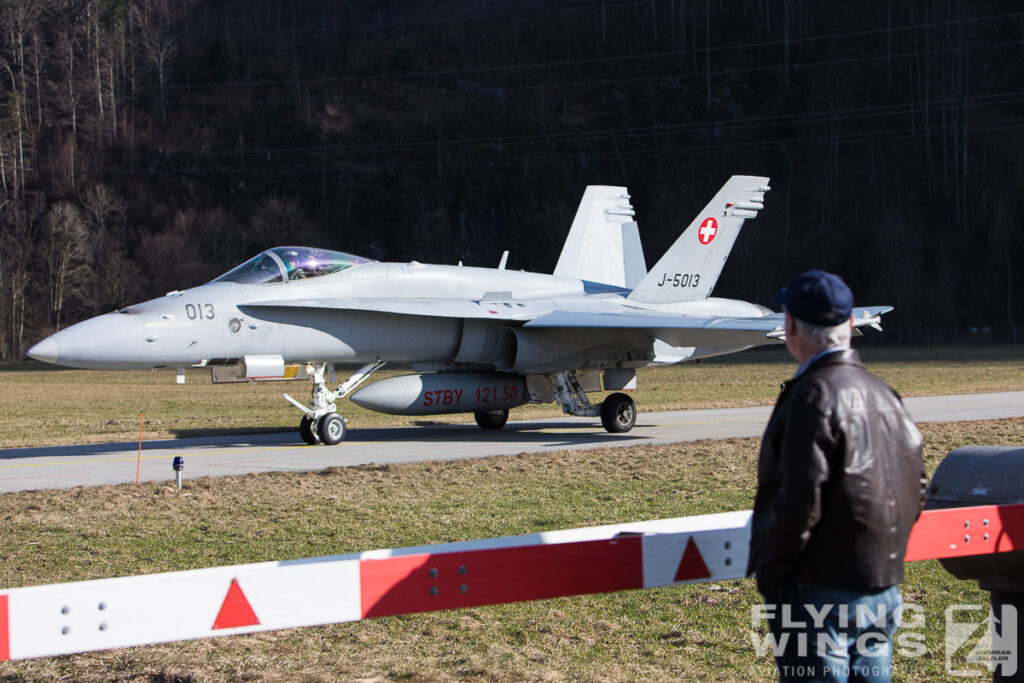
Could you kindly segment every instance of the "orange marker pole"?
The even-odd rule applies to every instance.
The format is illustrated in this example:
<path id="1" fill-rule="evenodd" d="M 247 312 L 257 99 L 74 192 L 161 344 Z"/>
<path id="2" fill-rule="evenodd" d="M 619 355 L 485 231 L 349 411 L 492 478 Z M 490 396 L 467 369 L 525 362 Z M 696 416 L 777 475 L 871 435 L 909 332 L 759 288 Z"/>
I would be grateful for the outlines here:
<path id="1" fill-rule="evenodd" d="M 139 484 L 139 480 L 141 465 L 142 434 L 143 420 L 143 414 L 144 413 L 140 412 L 140 422 L 139 439 L 138 458 L 137 467 L 136 486 L 140 485 Z"/>

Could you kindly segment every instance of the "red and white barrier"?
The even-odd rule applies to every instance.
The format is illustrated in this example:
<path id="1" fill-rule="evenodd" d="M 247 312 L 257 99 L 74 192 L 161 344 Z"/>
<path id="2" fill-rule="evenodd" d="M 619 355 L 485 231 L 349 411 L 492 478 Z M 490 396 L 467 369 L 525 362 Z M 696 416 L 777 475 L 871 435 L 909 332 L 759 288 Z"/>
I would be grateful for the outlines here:
<path id="1" fill-rule="evenodd" d="M 20 588 L 0 592 L 0 660 L 33 658 L 154 643 L 350 621 L 371 617 L 744 577 L 748 553 L 750 512 L 746 511 L 614 525 L 328 557 L 253 564 Z M 1024 537 L 1024 504 L 926 511 L 915 527 L 907 554 L 907 561 L 1014 550 L 1013 531 Z"/>

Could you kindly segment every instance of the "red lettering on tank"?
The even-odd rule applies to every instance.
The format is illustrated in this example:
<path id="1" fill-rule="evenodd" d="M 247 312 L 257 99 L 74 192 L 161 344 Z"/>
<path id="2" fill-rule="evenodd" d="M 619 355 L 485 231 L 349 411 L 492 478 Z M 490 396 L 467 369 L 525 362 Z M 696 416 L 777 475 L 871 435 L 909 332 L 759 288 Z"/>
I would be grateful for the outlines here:
<path id="1" fill-rule="evenodd" d="M 455 401 L 457 404 L 461 403 L 461 399 L 463 394 L 464 389 L 459 389 L 455 390 Z"/>

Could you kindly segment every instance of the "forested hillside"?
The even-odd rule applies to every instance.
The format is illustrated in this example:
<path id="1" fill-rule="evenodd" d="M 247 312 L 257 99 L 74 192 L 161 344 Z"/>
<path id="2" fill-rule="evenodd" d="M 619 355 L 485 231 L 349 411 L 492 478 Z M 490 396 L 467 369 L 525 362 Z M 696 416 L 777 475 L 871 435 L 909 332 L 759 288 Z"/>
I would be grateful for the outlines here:
<path id="1" fill-rule="evenodd" d="M 983 336 L 1013 340 L 1024 300 L 1024 6 L 998 1 L 920 0 L 838 3 L 803 0 L 506 0 L 349 2 L 320 0 L 0 0 L 0 359 L 15 359 L 45 334 L 90 315 L 206 281 L 269 245 L 310 244 L 383 259 L 496 266 L 503 250 L 511 250 L 509 267 L 550 273 L 585 184 L 629 185 L 650 265 L 728 177 L 736 173 L 772 176 L 765 210 L 745 227 L 715 293 L 772 305 L 772 292 L 809 266 L 837 270 L 852 284 L 859 303 L 896 305 L 880 341 L 895 343 L 969 342 Z"/>

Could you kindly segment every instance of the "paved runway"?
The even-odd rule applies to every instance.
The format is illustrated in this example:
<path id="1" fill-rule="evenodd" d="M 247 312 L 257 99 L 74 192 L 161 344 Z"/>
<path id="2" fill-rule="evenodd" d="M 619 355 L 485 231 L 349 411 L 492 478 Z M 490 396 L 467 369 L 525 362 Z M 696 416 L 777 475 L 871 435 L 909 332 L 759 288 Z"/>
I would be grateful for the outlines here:
<path id="1" fill-rule="evenodd" d="M 512 421 L 501 431 L 482 431 L 474 425 L 444 425 L 375 429 L 351 429 L 345 441 L 334 447 L 304 445 L 296 432 L 268 434 L 176 439 L 142 442 L 141 481 L 173 480 L 172 460 L 177 454 L 185 457 L 184 477 L 222 476 L 271 471 L 314 471 L 329 467 L 376 463 L 450 460 L 534 452 L 664 443 L 761 435 L 770 411 L 768 407 L 641 413 L 633 431 L 616 436 L 603 431 L 598 418 L 564 418 Z M 0 492 L 135 482 L 138 459 L 138 442 L 0 450 Z M 917 422 L 939 422 L 1024 417 L 1024 392 L 907 398 L 906 404 Z"/>

